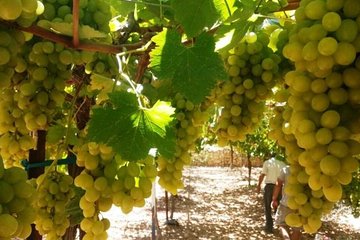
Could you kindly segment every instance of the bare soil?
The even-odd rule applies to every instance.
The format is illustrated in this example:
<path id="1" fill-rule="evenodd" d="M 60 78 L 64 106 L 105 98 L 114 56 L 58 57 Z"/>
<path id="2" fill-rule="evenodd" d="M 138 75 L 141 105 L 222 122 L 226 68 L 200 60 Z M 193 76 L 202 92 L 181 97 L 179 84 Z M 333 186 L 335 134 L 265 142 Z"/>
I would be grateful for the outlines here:
<path id="1" fill-rule="evenodd" d="M 178 196 L 169 200 L 169 210 L 172 202 L 174 203 L 173 219 L 168 212 L 168 223 L 166 218 L 165 192 L 158 187 L 156 189 L 158 228 L 153 232 L 151 199 L 147 200 L 145 207 L 135 209 L 128 215 L 123 214 L 119 208 L 113 208 L 103 216 L 110 218 L 112 226 L 108 231 L 109 239 L 114 240 L 121 239 L 125 240 L 160 239 L 173 240 L 182 239 L 193 240 L 197 239 L 202 240 L 208 239 L 219 240 L 248 240 L 267 239 L 276 240 L 281 238 L 277 228 L 274 234 L 266 234 L 263 230 L 265 220 L 262 199 L 262 195 L 255 192 L 259 172 L 261 168 L 254 168 L 251 180 L 251 186 L 248 185 L 248 169 L 244 167 L 237 167 L 232 169 L 228 167 L 207 167 L 193 166 L 184 170 L 184 178 L 185 188 L 179 192 Z M 360 219 L 352 217 L 350 209 L 339 204 L 331 214 L 324 218 L 323 225 L 316 237 L 312 235 L 304 234 L 303 239 L 315 239 L 350 240 L 360 239 Z M 156 238 L 151 237 L 154 232 Z"/>

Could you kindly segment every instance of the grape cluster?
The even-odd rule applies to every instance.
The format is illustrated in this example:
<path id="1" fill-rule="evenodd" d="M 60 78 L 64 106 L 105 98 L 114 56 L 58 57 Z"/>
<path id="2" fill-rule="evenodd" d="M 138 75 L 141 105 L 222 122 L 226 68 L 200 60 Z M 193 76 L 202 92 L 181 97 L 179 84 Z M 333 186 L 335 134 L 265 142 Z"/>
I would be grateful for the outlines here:
<path id="1" fill-rule="evenodd" d="M 296 11 L 296 24 L 290 32 L 289 41 L 283 48 L 283 55 L 295 63 L 295 69 L 285 74 L 285 83 L 287 89 L 278 90 L 274 98 L 287 103 L 283 107 L 279 107 L 277 116 L 273 119 L 271 124 L 274 129 L 270 135 L 286 148 L 287 159 L 291 166 L 290 186 L 286 191 L 289 196 L 289 207 L 293 209 L 294 213 L 288 215 L 286 222 L 291 226 L 303 227 L 306 232 L 313 233 L 320 228 L 322 215 L 327 213 L 331 210 L 333 205 L 341 199 L 343 194 L 343 186 L 349 184 L 352 180 L 352 173 L 356 172 L 359 166 L 358 160 L 355 156 L 359 154 L 360 144 L 354 137 L 359 134 L 359 120 L 360 60 L 358 56 L 360 39 L 358 24 L 360 17 L 360 2 L 348 0 L 342 1 L 326 0 L 301 1 L 300 6 Z"/>
<path id="2" fill-rule="evenodd" d="M 36 218 L 34 222 L 38 231 L 42 235 L 46 235 L 46 239 L 52 239 L 56 240 L 62 237 L 65 233 L 70 224 L 66 210 L 66 205 L 75 195 L 72 185 L 73 181 L 72 177 L 63 173 L 54 171 L 40 175 L 36 180 L 38 186 L 37 197 L 34 206 L 37 211 Z"/>
<path id="3" fill-rule="evenodd" d="M 32 132 L 39 130 L 46 130 L 64 102 L 65 96 L 65 81 L 71 77 L 72 54 L 61 45 L 46 41 L 35 41 L 25 42 L 23 41 L 24 45 L 14 56 L 14 61 L 8 65 L 14 68 L 9 84 L 12 88 L 3 88 L 1 91 L 1 99 L 4 106 L 1 110 L 4 122 L 0 132 L 4 144 L 1 144 L 1 153 L 7 165 L 17 164 L 19 160 L 27 158 L 26 154 L 29 149 L 33 148 L 34 144 L 34 140 L 28 135 Z"/>
<path id="4" fill-rule="evenodd" d="M 15 21 L 20 25 L 26 27 L 30 26 L 33 22 L 37 20 L 38 15 L 42 14 L 44 9 L 44 7 L 41 1 L 37 0 L 3 0 L 1 3 L 0 15 L 0 19 L 2 19 L 8 21 Z"/>
<path id="5" fill-rule="evenodd" d="M 26 239 L 31 233 L 31 224 L 35 219 L 35 211 L 32 205 L 33 200 L 35 196 L 35 189 L 31 184 L 27 182 L 27 174 L 23 169 L 16 167 L 5 169 L 4 168 L 2 161 L 0 161 L 0 238 L 3 239 L 17 238 Z"/>
<path id="6" fill-rule="evenodd" d="M 120 207 L 123 213 L 130 213 L 134 207 L 143 207 L 145 203 L 145 199 L 151 195 L 152 189 L 152 183 L 157 175 L 157 171 L 154 158 L 150 156 L 143 160 L 135 162 L 126 161 L 114 153 L 111 147 L 93 142 L 89 142 L 78 146 L 74 149 L 77 154 L 77 165 L 85 167 L 82 173 L 75 178 L 75 185 L 86 191 L 80 200 L 80 207 L 83 212 L 84 218 L 81 223 L 81 228 L 86 232 L 85 239 L 106 239 L 107 235 L 106 231 L 109 227 L 108 220 L 104 218 L 100 219 L 99 213 L 108 211 L 113 205 Z"/>
<path id="7" fill-rule="evenodd" d="M 111 16 L 110 7 L 107 1 L 101 0 L 80 0 L 79 16 L 80 24 L 89 26 L 93 28 L 101 31 L 108 34 L 110 30 L 108 24 L 110 20 Z M 51 23 L 73 23 L 72 0 L 44 0 L 43 3 L 44 8 L 44 12 L 39 16 L 39 21 L 36 23 L 41 27 L 48 29 L 52 27 Z"/>
<path id="8" fill-rule="evenodd" d="M 230 141 L 243 141 L 248 133 L 252 132 L 260 121 L 263 115 L 265 105 L 265 101 L 272 93 L 271 89 L 278 81 L 280 77 L 278 66 L 282 59 L 277 55 L 268 47 L 269 39 L 268 35 L 262 32 L 257 33 L 249 32 L 239 44 L 234 49 L 230 50 L 226 59 L 226 66 L 230 80 L 222 82 L 216 91 L 216 101 L 221 109 L 221 112 L 217 122 L 216 133 L 218 137 L 218 144 L 225 145 Z"/>
<path id="9" fill-rule="evenodd" d="M 23 49 L 22 45 L 25 44 L 25 37 L 23 33 L 16 30 L 0 29 L 0 55 L 1 59 L 0 64 L 1 87 L 0 92 L 1 107 L 0 114 L 0 153 L 6 166 L 19 165 L 19 160 L 25 159 L 27 156 L 27 151 L 34 146 L 34 141 L 30 136 L 25 124 L 22 110 L 18 106 L 16 100 L 14 99 L 15 91 L 12 90 L 12 86 L 20 81 L 25 77 L 24 72 L 27 68 L 23 66 L 26 63 L 22 56 Z"/>
<path id="10" fill-rule="evenodd" d="M 174 159 L 168 159 L 160 155 L 157 160 L 158 167 L 159 185 L 174 195 L 177 194 L 177 190 L 183 188 L 182 173 L 184 165 L 189 165 L 191 161 L 191 153 L 195 148 L 196 140 L 202 135 L 202 128 L 201 128 L 208 117 L 208 113 L 202 104 L 196 105 L 182 96 L 180 93 L 175 95 L 172 105 L 176 108 L 176 117 L 177 121 L 176 130 L 176 150 Z"/>

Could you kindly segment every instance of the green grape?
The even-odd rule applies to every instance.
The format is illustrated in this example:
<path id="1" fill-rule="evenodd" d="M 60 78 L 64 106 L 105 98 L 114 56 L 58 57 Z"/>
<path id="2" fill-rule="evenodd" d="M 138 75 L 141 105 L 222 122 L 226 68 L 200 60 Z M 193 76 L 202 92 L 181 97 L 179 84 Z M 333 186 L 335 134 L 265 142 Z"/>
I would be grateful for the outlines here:
<path id="1" fill-rule="evenodd" d="M 355 18 L 359 16 L 360 14 L 360 4 L 356 1 L 345 0 L 343 8 L 344 16 L 348 18 Z"/>
<path id="2" fill-rule="evenodd" d="M 106 178 L 104 177 L 101 177 L 97 178 L 94 182 L 94 188 L 100 192 L 104 191 L 108 186 L 108 183 Z"/>
<path id="3" fill-rule="evenodd" d="M 352 88 L 356 88 L 360 87 L 359 79 L 359 75 L 358 75 L 360 72 L 357 68 L 349 67 L 343 71 L 342 76 L 339 76 L 340 79 L 343 80 L 344 84 L 348 87 Z"/>
<path id="4" fill-rule="evenodd" d="M 320 52 L 322 54 L 318 49 L 319 48 L 316 41 L 310 41 L 303 47 L 302 54 L 303 59 L 307 61 L 312 61 L 317 59 Z"/>
<path id="5" fill-rule="evenodd" d="M 334 11 L 334 12 L 339 10 L 343 8 L 345 0 L 327 0 L 326 2 L 326 6 L 329 11 Z"/>
<path id="6" fill-rule="evenodd" d="M 325 56 L 330 56 L 336 52 L 338 45 L 338 43 L 335 38 L 329 37 L 327 37 L 320 40 L 317 46 L 317 51 L 318 49 L 319 53 Z"/>
<path id="7" fill-rule="evenodd" d="M 20 17 L 20 16 L 22 12 L 22 4 L 21 0 L 17 0 L 11 1 L 7 0 L 1 2 L 0 17 L 1 18 L 5 20 L 15 20 Z"/>
<path id="8" fill-rule="evenodd" d="M 358 28 L 357 24 L 354 20 L 348 19 L 343 19 L 340 26 L 335 33 L 337 40 L 341 42 L 353 42 L 355 39 L 358 33 Z"/>
<path id="9" fill-rule="evenodd" d="M 351 44 L 346 42 L 340 42 L 339 44 L 338 42 L 338 47 L 334 55 L 335 62 L 340 65 L 350 65 L 355 60 L 356 56 L 356 51 L 355 47 Z"/>
<path id="10" fill-rule="evenodd" d="M 321 19 L 326 13 L 327 12 L 326 7 L 326 2 L 323 0 L 315 0 L 313 1 L 309 1 L 309 2 L 305 7 L 305 11 L 306 17 L 310 18 L 308 19 L 316 20 Z"/>
<path id="11" fill-rule="evenodd" d="M 323 26 L 321 25 L 323 24 L 316 23 L 310 26 L 309 39 L 313 41 L 321 40 L 322 38 L 326 37 L 327 33 L 327 32 Z"/>
<path id="12" fill-rule="evenodd" d="M 140 169 L 137 163 L 133 162 L 129 162 L 127 166 L 127 170 L 128 174 L 132 177 L 138 177 L 140 173 Z"/>
<path id="13" fill-rule="evenodd" d="M 65 5 L 63 5 L 57 9 L 57 16 L 61 18 L 64 18 L 66 15 L 71 13 L 72 11 L 72 10 L 69 6 Z"/>
<path id="14" fill-rule="evenodd" d="M 341 16 L 336 12 L 329 12 L 325 14 L 322 19 L 322 25 L 326 31 L 333 32 L 338 30 L 341 25 Z"/>
<path id="15" fill-rule="evenodd" d="M 0 217 L 0 237 L 4 238 L 8 238 L 12 236 L 16 231 L 18 226 L 18 222 L 17 221 L 14 217 L 9 214 L 1 214 Z"/>
<path id="16" fill-rule="evenodd" d="M 73 62 L 73 58 L 72 53 L 68 50 L 62 50 L 59 55 L 59 59 L 62 64 L 67 65 L 71 64 Z"/>
<path id="17" fill-rule="evenodd" d="M 0 65 L 2 65 L 7 64 L 10 60 L 10 53 L 6 48 L 0 47 Z"/>

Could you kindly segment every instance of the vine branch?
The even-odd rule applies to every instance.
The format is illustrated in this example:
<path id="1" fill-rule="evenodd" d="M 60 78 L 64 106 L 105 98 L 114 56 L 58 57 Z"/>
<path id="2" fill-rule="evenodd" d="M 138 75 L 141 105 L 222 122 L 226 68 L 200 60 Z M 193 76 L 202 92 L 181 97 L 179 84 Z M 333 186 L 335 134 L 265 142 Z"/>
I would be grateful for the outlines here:
<path id="1" fill-rule="evenodd" d="M 130 44 L 111 45 L 107 44 L 102 44 L 87 42 L 79 42 L 78 47 L 74 46 L 73 38 L 55 33 L 35 25 L 28 27 L 22 27 L 15 23 L 8 22 L 0 20 L 0 26 L 7 26 L 5 27 L 16 29 L 33 34 L 34 35 L 42 38 L 48 40 L 61 44 L 68 48 L 90 51 L 106 53 L 112 53 L 116 54 L 121 52 L 125 52 L 129 50 L 134 50 L 140 48 L 147 42 L 151 39 L 151 37 L 155 35 L 155 33 L 149 32 L 145 33 L 143 37 L 139 42 Z"/>

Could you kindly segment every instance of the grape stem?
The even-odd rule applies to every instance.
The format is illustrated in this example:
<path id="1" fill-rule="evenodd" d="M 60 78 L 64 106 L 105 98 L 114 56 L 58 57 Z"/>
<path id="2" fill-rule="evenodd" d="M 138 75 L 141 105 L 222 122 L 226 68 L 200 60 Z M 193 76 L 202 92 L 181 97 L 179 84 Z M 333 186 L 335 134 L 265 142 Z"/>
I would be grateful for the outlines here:
<path id="1" fill-rule="evenodd" d="M 279 11 L 295 10 L 296 9 L 299 7 L 299 1 L 288 1 L 288 4 L 284 7 L 282 7 Z"/>

